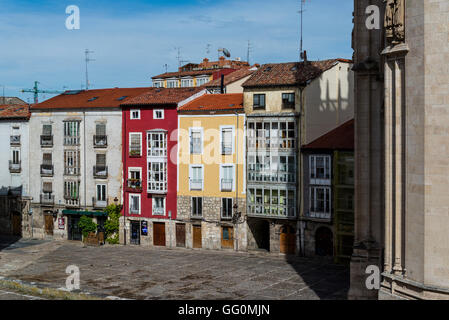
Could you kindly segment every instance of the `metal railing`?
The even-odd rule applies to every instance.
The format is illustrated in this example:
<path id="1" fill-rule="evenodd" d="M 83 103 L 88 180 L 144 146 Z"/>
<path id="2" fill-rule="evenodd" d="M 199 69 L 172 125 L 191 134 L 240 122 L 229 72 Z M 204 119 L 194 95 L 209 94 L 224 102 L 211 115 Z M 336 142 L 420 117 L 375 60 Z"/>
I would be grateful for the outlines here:
<path id="1" fill-rule="evenodd" d="M 53 145 L 53 135 L 41 135 L 40 137 L 40 141 L 41 147 L 52 147 Z"/>
<path id="2" fill-rule="evenodd" d="M 9 169 L 11 173 L 20 173 L 21 171 L 21 161 L 14 161 L 10 160 L 9 163 Z"/>
<path id="3" fill-rule="evenodd" d="M 222 179 L 221 182 L 221 191 L 232 191 L 233 187 L 233 180 L 231 179 Z"/>
<path id="4" fill-rule="evenodd" d="M 129 152 L 129 156 L 132 157 L 140 157 L 141 155 L 141 151 L 139 146 L 139 149 L 131 147 L 130 151 Z"/>
<path id="5" fill-rule="evenodd" d="M 165 212 L 164 208 L 153 208 L 153 215 L 163 215 L 165 214 L 164 210 Z"/>
<path id="6" fill-rule="evenodd" d="M 108 205 L 108 199 L 104 200 L 99 200 L 95 197 L 92 197 L 92 203 L 94 208 L 106 208 Z"/>
<path id="7" fill-rule="evenodd" d="M 65 167 L 64 170 L 64 175 L 75 176 L 80 175 L 80 167 Z"/>
<path id="8" fill-rule="evenodd" d="M 222 155 L 231 155 L 232 153 L 232 143 L 228 144 L 229 143 L 222 143 Z"/>
<path id="9" fill-rule="evenodd" d="M 93 176 L 96 178 L 107 178 L 108 176 L 108 167 L 106 166 L 94 166 L 93 169 Z"/>
<path id="10" fill-rule="evenodd" d="M 127 182 L 127 188 L 132 190 L 135 191 L 142 191 L 142 183 L 141 179 L 128 179 Z"/>
<path id="11" fill-rule="evenodd" d="M 201 179 L 190 179 L 190 189 L 193 190 L 202 190 L 203 188 L 203 180 Z"/>
<path id="12" fill-rule="evenodd" d="M 54 174 L 54 166 L 51 164 L 42 164 L 40 167 L 40 172 L 42 176 L 53 176 Z"/>
<path id="13" fill-rule="evenodd" d="M 67 146 L 75 146 L 80 145 L 80 137 L 78 136 L 64 136 L 64 145 Z"/>
<path id="14" fill-rule="evenodd" d="M 55 200 L 55 196 L 50 193 L 45 193 L 40 195 L 40 203 L 44 205 L 54 205 Z"/>
<path id="15" fill-rule="evenodd" d="M 93 143 L 94 147 L 99 148 L 106 148 L 108 144 L 107 139 L 107 135 L 94 135 L 93 138 Z"/>

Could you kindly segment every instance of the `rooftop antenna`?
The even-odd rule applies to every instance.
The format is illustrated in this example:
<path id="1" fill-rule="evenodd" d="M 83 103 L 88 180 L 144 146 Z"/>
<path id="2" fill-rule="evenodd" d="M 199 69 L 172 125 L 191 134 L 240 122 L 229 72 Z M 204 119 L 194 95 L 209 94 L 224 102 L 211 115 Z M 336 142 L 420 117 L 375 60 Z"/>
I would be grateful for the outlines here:
<path id="1" fill-rule="evenodd" d="M 247 61 L 249 65 L 250 63 L 250 54 L 252 50 L 251 42 L 252 41 L 248 40 L 247 56 Z"/>
<path id="2" fill-rule="evenodd" d="M 303 14 L 306 10 L 304 9 L 305 1 L 307 0 L 300 0 L 301 2 L 301 8 L 299 12 L 300 14 L 301 25 L 300 34 L 300 60 L 304 60 L 305 59 L 305 55 L 303 49 Z"/>
<path id="3" fill-rule="evenodd" d="M 210 53 L 211 44 L 207 44 L 206 47 L 206 57 L 209 57 Z"/>
<path id="4" fill-rule="evenodd" d="M 86 84 L 85 86 L 87 91 L 89 88 L 88 71 L 88 63 L 92 61 L 95 61 L 95 59 L 91 59 L 89 56 L 89 54 L 94 53 L 93 51 L 89 51 L 89 49 L 86 49 L 85 51 L 85 55 L 86 73 Z"/>
<path id="5" fill-rule="evenodd" d="M 177 50 L 177 57 L 176 57 L 178 61 L 178 65 L 180 69 L 181 65 L 181 47 L 175 47 L 175 50 Z"/>
<path id="6" fill-rule="evenodd" d="M 166 74 L 168 71 L 168 64 L 164 64 L 165 72 Z"/>

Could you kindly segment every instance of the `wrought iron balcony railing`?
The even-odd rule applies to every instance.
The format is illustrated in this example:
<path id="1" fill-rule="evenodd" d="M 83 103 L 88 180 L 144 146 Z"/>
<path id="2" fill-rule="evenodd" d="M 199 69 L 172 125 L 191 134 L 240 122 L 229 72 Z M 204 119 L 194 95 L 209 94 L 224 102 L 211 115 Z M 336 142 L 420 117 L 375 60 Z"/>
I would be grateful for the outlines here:
<path id="1" fill-rule="evenodd" d="M 127 182 L 127 188 L 132 191 L 142 191 L 142 183 L 141 179 L 128 179 Z"/>
<path id="2" fill-rule="evenodd" d="M 53 135 L 41 135 L 40 138 L 41 147 L 52 147 L 53 145 Z"/>
<path id="3" fill-rule="evenodd" d="M 54 174 L 54 166 L 51 164 L 43 164 L 40 166 L 40 170 L 41 176 L 53 176 Z"/>
<path id="4" fill-rule="evenodd" d="M 10 160 L 9 163 L 9 169 L 11 173 L 20 173 L 21 171 L 21 161 L 14 161 Z"/>
<path id="5" fill-rule="evenodd" d="M 96 197 L 92 197 L 92 203 L 94 208 L 101 208 L 99 209 L 106 208 L 108 205 L 108 199 L 102 200 L 100 199 L 99 201 Z"/>
<path id="6" fill-rule="evenodd" d="M 108 167 L 106 166 L 94 166 L 93 169 L 93 174 L 94 178 L 107 178 L 108 176 Z"/>
<path id="7" fill-rule="evenodd" d="M 107 137 L 106 135 L 94 135 L 93 138 L 93 144 L 95 148 L 105 148 L 108 146 Z"/>
<path id="8" fill-rule="evenodd" d="M 43 205 L 54 205 L 55 200 L 55 196 L 53 194 L 49 193 L 44 193 L 40 195 L 40 203 Z"/>
<path id="9" fill-rule="evenodd" d="M 222 179 L 221 182 L 221 191 L 232 191 L 233 187 L 233 180 L 231 179 Z"/>
<path id="10" fill-rule="evenodd" d="M 201 179 L 190 179 L 190 189 L 193 190 L 202 190 L 203 188 L 203 180 Z"/>
<path id="11" fill-rule="evenodd" d="M 21 136 L 19 135 L 11 135 L 10 138 L 10 145 L 13 146 L 20 146 L 21 142 Z"/>

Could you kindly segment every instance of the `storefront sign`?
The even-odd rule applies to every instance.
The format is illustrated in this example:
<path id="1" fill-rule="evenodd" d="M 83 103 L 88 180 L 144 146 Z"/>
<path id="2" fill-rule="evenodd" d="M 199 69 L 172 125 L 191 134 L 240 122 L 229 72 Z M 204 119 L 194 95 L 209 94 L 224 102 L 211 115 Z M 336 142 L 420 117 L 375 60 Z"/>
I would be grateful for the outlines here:
<path id="1" fill-rule="evenodd" d="M 141 235 L 146 236 L 148 235 L 148 226 L 147 221 L 141 221 Z"/>

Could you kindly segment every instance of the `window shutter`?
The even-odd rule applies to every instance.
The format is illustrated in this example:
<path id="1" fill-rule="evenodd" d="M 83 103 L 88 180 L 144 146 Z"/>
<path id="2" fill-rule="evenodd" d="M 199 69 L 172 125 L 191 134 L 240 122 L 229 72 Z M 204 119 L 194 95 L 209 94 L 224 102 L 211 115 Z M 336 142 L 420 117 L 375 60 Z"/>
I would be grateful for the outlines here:
<path id="1" fill-rule="evenodd" d="M 106 125 L 103 123 L 100 123 L 96 124 L 96 135 L 101 136 L 105 136 L 106 134 Z"/>

